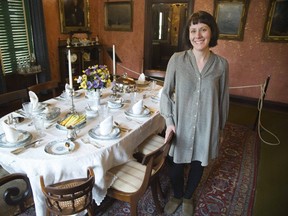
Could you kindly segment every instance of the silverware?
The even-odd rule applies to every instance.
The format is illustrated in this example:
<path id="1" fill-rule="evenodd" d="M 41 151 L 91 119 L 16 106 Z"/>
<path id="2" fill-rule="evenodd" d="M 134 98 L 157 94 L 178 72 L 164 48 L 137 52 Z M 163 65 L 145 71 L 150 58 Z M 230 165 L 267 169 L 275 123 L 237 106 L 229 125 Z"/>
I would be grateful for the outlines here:
<path id="1" fill-rule="evenodd" d="M 101 148 L 104 147 L 100 144 L 94 141 L 92 141 L 88 138 L 81 138 L 81 140 L 84 144 L 88 144 L 92 145 L 97 148 Z"/>
<path id="2" fill-rule="evenodd" d="M 114 121 L 114 123 L 118 128 L 124 132 L 129 132 L 133 129 L 122 127 L 122 125 L 121 127 L 119 123 Z"/>
<path id="3" fill-rule="evenodd" d="M 39 142 L 43 140 L 41 139 L 37 140 L 36 140 L 28 144 L 26 144 L 22 147 L 16 149 L 12 151 L 11 152 L 11 153 L 16 154 L 16 155 L 21 153 L 27 149 L 33 147 L 35 147 L 36 144 L 41 143 Z"/>

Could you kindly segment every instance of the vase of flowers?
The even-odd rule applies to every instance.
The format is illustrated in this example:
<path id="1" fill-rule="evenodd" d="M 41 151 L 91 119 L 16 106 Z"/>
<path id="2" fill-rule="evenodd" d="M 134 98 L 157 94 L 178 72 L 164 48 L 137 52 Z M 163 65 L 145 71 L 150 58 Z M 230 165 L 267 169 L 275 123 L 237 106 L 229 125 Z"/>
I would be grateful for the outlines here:
<path id="1" fill-rule="evenodd" d="M 106 65 L 95 65 L 93 66 L 86 68 L 88 69 L 83 70 L 83 75 L 78 77 L 77 82 L 78 83 L 80 84 L 79 88 L 81 89 L 85 89 L 87 90 L 86 94 L 88 98 L 89 99 L 94 101 L 96 106 L 100 104 L 101 89 L 105 88 L 109 86 L 111 82 L 110 78 L 110 74 L 108 69 Z"/>

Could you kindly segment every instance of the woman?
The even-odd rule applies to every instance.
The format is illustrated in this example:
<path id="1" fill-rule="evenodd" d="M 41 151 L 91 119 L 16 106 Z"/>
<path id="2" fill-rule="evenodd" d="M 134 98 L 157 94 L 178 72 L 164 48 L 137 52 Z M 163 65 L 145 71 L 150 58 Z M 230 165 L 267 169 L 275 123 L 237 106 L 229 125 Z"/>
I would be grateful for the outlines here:
<path id="1" fill-rule="evenodd" d="M 193 215 L 193 210 L 192 195 L 200 181 L 203 173 L 204 167 L 208 165 L 209 160 L 216 158 L 218 153 L 218 145 L 220 130 L 223 130 L 228 114 L 229 105 L 228 78 L 228 61 L 210 51 L 210 47 L 216 47 L 219 33 L 217 25 L 213 17 L 208 12 L 200 11 L 193 14 L 188 21 L 185 30 L 185 42 L 190 49 L 174 54 L 169 61 L 167 68 L 165 80 L 160 103 L 160 111 L 166 121 L 166 137 L 173 131 L 176 135 L 169 152 L 172 162 L 170 169 L 170 177 L 174 194 L 165 207 L 164 211 L 167 215 L 174 213 L 179 206 L 183 203 L 182 210 L 182 215 Z M 186 183 L 184 183 L 184 168 L 185 164 L 190 164 L 190 169 Z"/>

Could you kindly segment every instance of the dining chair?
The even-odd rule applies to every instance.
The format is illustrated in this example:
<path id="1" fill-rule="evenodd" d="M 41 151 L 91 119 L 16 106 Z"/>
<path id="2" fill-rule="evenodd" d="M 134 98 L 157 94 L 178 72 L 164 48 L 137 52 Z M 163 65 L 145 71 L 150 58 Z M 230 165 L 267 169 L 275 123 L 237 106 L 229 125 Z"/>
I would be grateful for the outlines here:
<path id="1" fill-rule="evenodd" d="M 52 92 L 52 97 L 56 97 L 56 91 L 58 88 L 58 83 L 59 82 L 51 80 L 53 81 L 49 81 L 33 85 L 28 87 L 29 92 L 30 91 L 32 91 L 41 97 L 41 100 L 45 100 L 51 98 L 51 97 L 48 93 L 49 91 Z"/>
<path id="2" fill-rule="evenodd" d="M 69 215 L 78 213 L 87 210 L 89 216 L 94 215 L 94 201 L 92 195 L 92 189 L 95 182 L 95 178 L 94 174 L 93 169 L 89 167 L 87 171 L 87 178 L 83 178 L 73 179 L 52 184 L 45 186 L 43 176 L 40 176 L 40 182 L 42 191 L 45 197 L 46 203 L 46 214 L 50 216 L 50 213 L 57 215 Z"/>
<path id="3" fill-rule="evenodd" d="M 34 204 L 31 187 L 29 179 L 26 174 L 19 173 L 16 173 L 12 174 L 8 174 L 0 178 L 0 190 L 1 194 L 0 194 L 3 199 L 0 202 L 5 202 L 0 206 L 4 208 L 1 212 L 6 215 L 14 215 L 19 214 L 24 212 L 29 208 L 34 205 Z"/>
<path id="4" fill-rule="evenodd" d="M 130 215 L 135 216 L 137 215 L 137 206 L 138 202 L 144 194 L 149 186 L 150 184 L 151 186 L 152 193 L 158 214 L 162 214 L 163 210 L 159 202 L 157 194 L 157 189 L 156 180 L 159 173 L 163 166 L 171 144 L 171 139 L 169 139 L 162 147 L 146 155 L 145 160 L 145 164 L 140 163 L 134 160 L 132 160 L 122 165 L 111 168 L 108 172 L 116 176 L 117 178 L 108 190 L 107 195 L 112 198 L 130 203 Z"/>
<path id="5" fill-rule="evenodd" d="M 1 107 L 0 116 L 1 117 L 13 111 L 22 107 L 22 103 L 28 100 L 28 96 L 27 89 L 20 89 L 22 90 L 18 90 L 1 94 L 0 95 L 0 109 Z"/>

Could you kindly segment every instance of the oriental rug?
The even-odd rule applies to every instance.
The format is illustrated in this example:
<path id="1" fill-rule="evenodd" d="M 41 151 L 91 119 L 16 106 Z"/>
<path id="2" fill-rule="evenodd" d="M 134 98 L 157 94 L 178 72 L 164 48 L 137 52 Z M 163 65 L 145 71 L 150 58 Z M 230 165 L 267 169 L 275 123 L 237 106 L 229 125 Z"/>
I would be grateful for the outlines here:
<path id="1" fill-rule="evenodd" d="M 211 163 L 205 168 L 203 176 L 199 185 L 193 196 L 195 211 L 194 216 L 232 216 L 243 215 L 248 216 L 252 215 L 254 202 L 259 154 L 260 143 L 258 139 L 257 133 L 246 127 L 230 123 L 227 123 L 224 132 L 224 140 L 220 146 L 218 158 Z M 138 204 L 138 216 L 152 216 L 157 215 L 150 188 L 149 188 Z M 126 216 L 130 215 L 130 205 L 126 202 L 116 201 L 104 212 L 96 215 L 111 216 Z M 172 196 L 170 184 L 166 169 L 164 169 L 160 178 L 162 190 L 166 195 L 165 200 L 160 200 L 163 207 L 167 202 L 170 196 Z M 173 216 L 181 216 L 182 207 L 179 207 Z M 30 211 L 23 215 L 34 215 L 31 208 Z"/>

